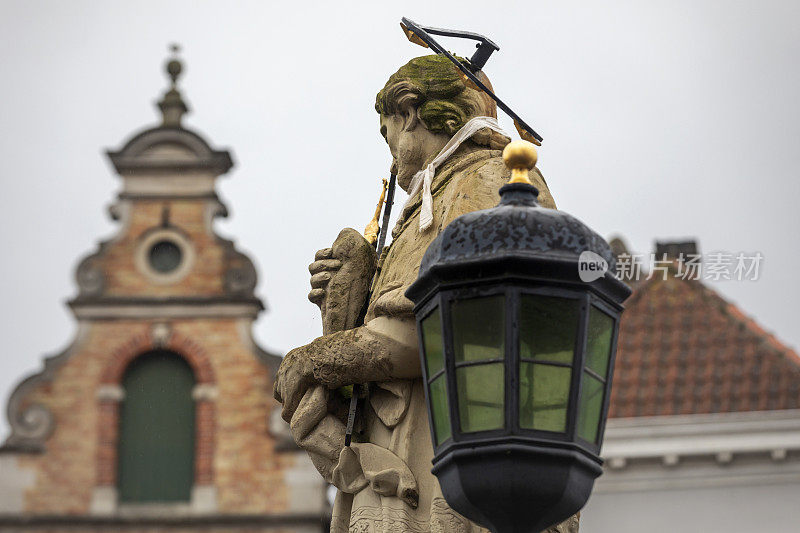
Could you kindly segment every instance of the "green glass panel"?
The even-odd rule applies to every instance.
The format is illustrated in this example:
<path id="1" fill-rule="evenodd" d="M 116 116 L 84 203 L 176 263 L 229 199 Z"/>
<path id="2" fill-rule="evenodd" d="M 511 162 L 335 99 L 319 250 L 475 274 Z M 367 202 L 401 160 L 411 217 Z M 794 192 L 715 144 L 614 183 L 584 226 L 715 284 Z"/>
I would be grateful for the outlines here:
<path id="1" fill-rule="evenodd" d="M 456 373 L 461 431 L 470 432 L 504 428 L 504 363 L 491 363 L 458 367 Z"/>
<path id="2" fill-rule="evenodd" d="M 195 382 L 192 370 L 183 358 L 170 352 L 156 351 L 141 356 L 134 360 L 126 371 L 122 381 L 125 394 L 120 410 L 118 462 L 118 487 L 120 502 L 164 502 L 189 501 L 193 484 L 194 458 L 195 411 L 191 395 Z"/>
<path id="3" fill-rule="evenodd" d="M 503 295 L 452 301 L 451 312 L 455 358 L 455 362 L 471 361 L 500 358 L 504 358 L 504 348 L 505 308 Z"/>
<path id="4" fill-rule="evenodd" d="M 614 323 L 611 317 L 597 308 L 592 306 L 590 310 L 589 317 L 587 344 L 586 366 L 604 378 L 607 378 L 608 367 Z"/>
<path id="5" fill-rule="evenodd" d="M 521 362 L 520 367 L 520 426 L 523 428 L 559 432 L 566 431 L 567 411 L 570 388 L 571 368 L 542 364 L 537 364 Z"/>
<path id="6" fill-rule="evenodd" d="M 421 322 L 423 338 L 423 343 L 428 379 L 443 368 L 444 361 L 443 356 L 443 346 L 442 329 L 440 309 L 438 307 Z"/>
<path id="7" fill-rule="evenodd" d="M 523 358 L 572 364 L 577 333 L 579 314 L 579 300 L 554 297 L 548 297 L 536 295 L 521 295 L 520 324 L 520 356 Z"/>
<path id="8" fill-rule="evenodd" d="M 446 375 L 441 375 L 430 384 L 429 391 L 431 406 L 433 414 L 434 432 L 437 445 L 451 437 L 451 428 L 449 412 L 449 403 L 447 398 L 446 381 Z"/>
<path id="9" fill-rule="evenodd" d="M 577 431 L 578 436 L 589 442 L 596 442 L 598 434 L 603 401 L 604 384 L 589 374 L 584 372 L 582 378 L 582 388 L 578 414 Z"/>

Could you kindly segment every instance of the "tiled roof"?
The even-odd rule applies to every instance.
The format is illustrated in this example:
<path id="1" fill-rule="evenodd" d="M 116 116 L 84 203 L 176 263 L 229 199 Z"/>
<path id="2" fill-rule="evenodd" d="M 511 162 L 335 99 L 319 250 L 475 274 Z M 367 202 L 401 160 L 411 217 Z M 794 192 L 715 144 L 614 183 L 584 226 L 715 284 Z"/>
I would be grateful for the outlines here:
<path id="1" fill-rule="evenodd" d="M 793 409 L 800 408 L 800 357 L 760 327 L 736 307 L 699 281 L 686 280 L 670 275 L 666 279 L 656 276 L 635 286 L 633 295 L 627 301 L 621 324 L 611 401 L 610 418 Z"/>

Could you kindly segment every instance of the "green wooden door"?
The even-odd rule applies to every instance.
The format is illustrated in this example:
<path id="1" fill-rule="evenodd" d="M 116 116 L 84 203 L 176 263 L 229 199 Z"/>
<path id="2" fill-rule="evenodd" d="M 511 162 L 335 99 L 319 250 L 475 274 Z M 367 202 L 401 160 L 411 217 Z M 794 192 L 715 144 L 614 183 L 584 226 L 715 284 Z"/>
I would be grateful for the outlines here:
<path id="1" fill-rule="evenodd" d="M 192 392 L 195 381 L 192 370 L 184 359 L 173 353 L 165 351 L 154 351 L 136 358 L 126 370 L 122 384 L 126 393 L 120 412 L 118 475 L 119 500 L 124 503 L 189 501 L 193 484 L 195 425 L 195 411 Z"/>

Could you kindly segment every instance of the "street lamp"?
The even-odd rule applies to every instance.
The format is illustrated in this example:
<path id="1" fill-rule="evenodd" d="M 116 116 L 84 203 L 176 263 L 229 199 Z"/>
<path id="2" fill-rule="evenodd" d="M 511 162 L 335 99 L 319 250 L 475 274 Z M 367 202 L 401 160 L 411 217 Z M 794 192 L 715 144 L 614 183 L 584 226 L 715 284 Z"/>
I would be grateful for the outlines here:
<path id="1" fill-rule="evenodd" d="M 599 454 L 607 416 L 619 318 L 630 289 L 613 275 L 615 261 L 609 245 L 586 225 L 565 212 L 539 207 L 536 200 L 538 192 L 527 177 L 536 162 L 536 149 L 526 141 L 514 141 L 504 149 L 503 159 L 512 172 L 512 180 L 500 189 L 501 204 L 491 209 L 464 214 L 446 227 L 425 252 L 418 278 L 405 294 L 415 303 L 424 383 L 434 450 L 433 468 L 448 504 L 466 517 L 497 532 L 538 532 L 568 518 L 585 505 L 596 477 L 602 472 Z"/>

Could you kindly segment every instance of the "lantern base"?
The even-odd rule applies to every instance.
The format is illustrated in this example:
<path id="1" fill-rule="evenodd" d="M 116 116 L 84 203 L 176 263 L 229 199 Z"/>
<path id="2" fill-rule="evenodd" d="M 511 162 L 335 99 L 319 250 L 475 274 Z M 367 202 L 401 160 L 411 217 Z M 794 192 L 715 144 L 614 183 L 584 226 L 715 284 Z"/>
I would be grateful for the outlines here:
<path id="1" fill-rule="evenodd" d="M 595 480 L 602 472 L 601 462 L 579 450 L 535 444 L 475 442 L 456 444 L 439 457 L 434 458 L 432 472 L 437 476 L 445 499 L 452 508 L 467 518 L 497 533 L 538 533 L 565 520 L 580 510 L 589 498 Z"/>

